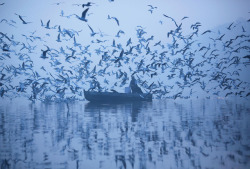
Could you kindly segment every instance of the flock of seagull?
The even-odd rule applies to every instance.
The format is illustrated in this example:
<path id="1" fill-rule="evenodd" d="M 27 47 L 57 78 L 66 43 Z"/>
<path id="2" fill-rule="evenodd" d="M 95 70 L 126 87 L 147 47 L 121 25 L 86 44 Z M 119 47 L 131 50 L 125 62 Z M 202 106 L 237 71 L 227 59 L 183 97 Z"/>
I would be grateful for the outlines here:
<path id="1" fill-rule="evenodd" d="M 186 33 L 184 28 L 185 20 L 190 19 L 187 16 L 183 17 L 179 23 L 172 17 L 162 13 L 163 19 L 159 21 L 161 27 L 164 23 L 175 26 L 173 30 L 161 33 L 164 35 L 161 40 L 155 40 L 155 35 L 149 35 L 146 28 L 140 25 L 136 27 L 136 39 L 131 37 L 123 30 L 117 17 L 108 15 L 106 20 L 114 20 L 114 22 L 119 29 L 113 36 L 108 36 L 99 29 L 99 32 L 95 31 L 88 22 L 89 10 L 94 4 L 89 2 L 85 4 L 72 4 L 83 9 L 82 15 L 73 14 L 66 16 L 62 10 L 60 16 L 67 19 L 77 19 L 88 27 L 90 31 L 91 42 L 85 46 L 77 42 L 77 38 L 81 38 L 82 35 L 86 36 L 87 33 L 76 30 L 64 28 L 59 25 L 52 26 L 49 19 L 45 25 L 43 20 L 40 20 L 42 29 L 48 30 L 45 36 L 52 39 L 52 34 L 58 36 L 54 41 L 61 47 L 55 48 L 48 46 L 46 41 L 41 34 L 39 36 L 35 30 L 29 34 L 22 34 L 24 41 L 16 40 L 14 35 L 7 32 L 0 32 L 0 97 L 11 97 L 24 96 L 33 101 L 37 99 L 46 101 L 51 100 L 79 99 L 83 98 L 83 90 L 110 91 L 121 91 L 124 87 L 128 86 L 132 75 L 137 79 L 139 85 L 143 91 L 153 93 L 155 98 L 189 98 L 193 96 L 198 97 L 205 94 L 209 97 L 213 95 L 220 97 L 238 96 L 247 98 L 250 94 L 249 89 L 249 83 L 245 77 L 250 64 L 250 57 L 249 53 L 250 49 L 250 34 L 246 30 L 249 28 L 250 20 L 237 22 L 235 21 L 221 30 L 207 30 L 203 32 L 200 31 L 201 23 L 197 22 L 189 26 L 190 29 Z M 28 27 L 32 22 L 20 15 L 15 13 L 17 16 L 16 20 L 9 20 L 1 18 L 0 24 L 7 24 L 8 26 L 17 28 L 20 22 Z M 157 8 L 148 4 L 148 10 L 152 16 Z M 126 43 L 119 43 L 119 37 L 127 38 Z M 35 59 L 33 55 L 39 55 Z M 37 43 L 43 44 L 38 47 Z M 70 45 L 63 45 L 64 42 Z M 15 60 L 16 65 L 11 61 Z M 59 5 L 62 3 L 56 3 L 55 5 Z M 3 3 L 0 8 L 5 5 Z"/>

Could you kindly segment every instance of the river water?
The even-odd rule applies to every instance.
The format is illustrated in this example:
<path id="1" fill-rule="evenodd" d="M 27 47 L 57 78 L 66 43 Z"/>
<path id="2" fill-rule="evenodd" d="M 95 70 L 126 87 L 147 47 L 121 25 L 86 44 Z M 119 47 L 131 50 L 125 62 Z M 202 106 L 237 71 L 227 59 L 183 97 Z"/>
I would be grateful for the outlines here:
<path id="1" fill-rule="evenodd" d="M 54 169 L 154 169 L 181 168 L 250 168 L 250 106 L 247 100 L 199 99 L 185 100 L 181 99 L 173 100 L 153 100 L 153 102 L 149 102 L 118 104 L 92 104 L 86 101 L 81 101 L 57 103 L 31 102 L 20 99 L 12 100 L 1 100 L 0 105 L 0 155 L 1 169 L 6 168 L 26 169 L 30 168 L 39 169 L 49 168 Z"/>

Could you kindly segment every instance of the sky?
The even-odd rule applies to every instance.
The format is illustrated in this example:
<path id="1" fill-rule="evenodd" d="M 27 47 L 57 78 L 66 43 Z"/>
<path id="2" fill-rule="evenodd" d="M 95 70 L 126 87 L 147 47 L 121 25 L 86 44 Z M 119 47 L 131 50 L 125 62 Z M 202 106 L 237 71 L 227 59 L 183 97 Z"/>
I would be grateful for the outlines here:
<path id="1" fill-rule="evenodd" d="M 184 22 L 196 23 L 197 21 L 202 23 L 202 29 L 212 29 L 220 25 L 232 22 L 240 18 L 249 19 L 250 17 L 250 0 L 190 0 L 186 1 L 182 0 L 158 0 L 154 1 L 150 0 L 115 0 L 114 2 L 110 2 L 107 0 L 96 0 L 94 1 L 90 1 L 96 3 L 90 8 L 89 13 L 94 13 L 88 17 L 88 22 L 93 28 L 100 29 L 104 32 L 110 33 L 116 26 L 113 22 L 106 19 L 108 15 L 117 17 L 120 22 L 120 28 L 132 32 L 137 25 L 143 25 L 149 29 L 160 30 L 161 26 L 156 26 L 161 19 L 166 25 L 171 26 L 170 21 L 163 17 L 163 13 L 176 19 L 178 24 L 185 15 L 190 18 Z M 57 1 L 45 0 L 41 1 L 25 0 L 14 1 L 14 0 L 8 1 L 0 1 L 5 3 L 0 9 L 1 18 L 12 19 L 18 22 L 20 21 L 14 13 L 17 13 L 23 16 L 26 20 L 31 21 L 33 26 L 40 23 L 40 19 L 46 20 L 51 19 L 51 24 L 62 24 L 71 23 L 78 26 L 78 23 L 80 29 L 86 28 L 86 24 L 82 23 L 73 17 L 69 20 L 59 17 L 61 10 L 67 15 L 75 14 L 80 15 L 83 10 L 81 7 L 71 5 L 74 4 L 81 4 L 89 1 Z M 147 10 L 151 8 L 147 5 L 151 5 L 157 7 L 152 14 Z M 54 3 L 61 3 L 58 5 Z"/>
<path id="2" fill-rule="evenodd" d="M 197 22 L 201 23 L 200 31 L 203 32 L 209 29 L 213 29 L 221 25 L 230 24 L 239 19 L 244 19 L 246 20 L 250 18 L 250 0 L 206 0 L 191 0 L 187 1 L 175 0 L 119 0 L 112 2 L 108 0 L 99 0 L 91 1 L 94 3 L 89 9 L 87 18 L 88 22 L 86 23 L 77 19 L 73 14 L 81 16 L 83 10 L 82 6 L 76 6 L 90 1 L 56 1 L 46 0 L 41 1 L 27 0 L 22 0 L 16 1 L 13 0 L 9 1 L 0 1 L 6 3 L 0 7 L 0 11 L 1 19 L 13 20 L 16 24 L 15 27 L 11 27 L 6 24 L 1 24 L 1 31 L 10 34 L 14 34 L 16 39 L 20 38 L 22 34 L 30 34 L 30 32 L 41 31 L 41 19 L 45 25 L 49 19 L 51 27 L 60 25 L 62 28 L 71 29 L 78 31 L 82 31 L 80 36 L 77 40 L 83 45 L 87 45 L 91 42 L 89 24 L 95 32 L 101 32 L 105 35 L 108 35 L 105 38 L 111 41 L 119 30 L 123 30 L 125 34 L 123 42 L 127 41 L 129 37 L 136 38 L 136 27 L 141 26 L 146 29 L 149 35 L 154 35 L 155 39 L 160 40 L 164 37 L 166 37 L 168 31 L 175 28 L 174 24 L 170 19 L 163 16 L 163 14 L 174 18 L 178 25 L 182 23 L 186 33 L 190 30 L 189 26 Z M 33 23 L 24 26 L 16 14 L 21 15 L 25 21 Z M 115 20 L 108 20 L 108 15 L 115 17 L 119 20 L 120 26 L 116 24 Z M 54 40 L 58 34 L 51 34 L 51 37 L 56 36 L 46 43 L 55 45 Z M 150 13 L 148 4 L 156 8 Z M 71 16 L 68 18 L 64 17 L 60 17 L 62 10 L 65 16 Z M 180 20 L 185 16 L 190 18 L 184 20 Z"/>
<path id="3" fill-rule="evenodd" d="M 156 40 L 161 40 L 162 38 L 167 36 L 167 32 L 176 27 L 170 19 L 163 16 L 163 14 L 174 18 L 178 25 L 179 24 L 184 23 L 182 25 L 186 32 L 192 31 L 189 26 L 197 22 L 201 22 L 200 32 L 203 32 L 209 29 L 214 29 L 222 25 L 229 24 L 240 19 L 248 20 L 250 17 L 250 0 L 244 0 L 191 0 L 187 1 L 175 0 L 116 0 L 113 3 L 108 0 L 95 0 L 89 10 L 87 18 L 88 22 L 84 22 L 77 19 L 74 15 L 82 16 L 83 8 L 79 5 L 90 1 L 81 1 L 77 0 L 71 1 L 44 0 L 39 2 L 32 0 L 22 0 L 16 1 L 13 0 L 9 1 L 0 1 L 6 4 L 0 6 L 1 21 L 3 19 L 12 20 L 16 22 L 15 27 L 10 27 L 9 25 L 2 23 L 1 26 L 0 31 L 10 34 L 14 34 L 16 39 L 21 40 L 23 34 L 29 34 L 37 30 L 37 34 L 46 32 L 47 30 L 41 30 L 41 19 L 45 25 L 49 19 L 50 21 L 50 26 L 60 26 L 66 29 L 72 29 L 77 31 L 81 31 L 81 35 L 77 39 L 82 45 L 88 45 L 91 40 L 89 25 L 96 32 L 102 32 L 103 35 L 106 35 L 105 39 L 112 41 L 119 30 L 123 30 L 125 33 L 124 39 L 120 38 L 121 41 L 126 42 L 130 37 L 136 39 L 136 26 L 142 26 L 148 32 L 148 36 L 153 34 Z M 48 44 L 55 45 L 54 39 L 57 39 L 57 33 L 50 33 L 51 38 L 47 42 Z M 21 15 L 26 22 L 33 22 L 27 25 L 21 24 L 22 22 L 16 14 Z M 120 26 L 116 24 L 115 20 L 108 20 L 108 15 L 115 17 L 119 20 Z M 151 5 L 155 8 L 152 13 L 148 10 L 151 8 L 147 5 Z M 60 16 L 62 11 L 64 16 L 70 16 L 69 18 Z M 183 17 L 189 17 L 183 21 Z"/>

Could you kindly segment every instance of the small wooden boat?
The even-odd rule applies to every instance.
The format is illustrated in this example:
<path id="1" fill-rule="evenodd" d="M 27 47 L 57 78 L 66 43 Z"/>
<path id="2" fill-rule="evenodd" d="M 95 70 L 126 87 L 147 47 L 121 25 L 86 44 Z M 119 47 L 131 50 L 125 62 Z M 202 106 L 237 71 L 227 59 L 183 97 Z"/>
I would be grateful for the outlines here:
<path id="1" fill-rule="evenodd" d="M 152 94 L 147 94 L 131 93 L 127 93 L 109 92 L 104 92 L 88 91 L 84 91 L 85 98 L 89 101 L 92 102 L 127 102 L 144 101 L 152 101 Z"/>

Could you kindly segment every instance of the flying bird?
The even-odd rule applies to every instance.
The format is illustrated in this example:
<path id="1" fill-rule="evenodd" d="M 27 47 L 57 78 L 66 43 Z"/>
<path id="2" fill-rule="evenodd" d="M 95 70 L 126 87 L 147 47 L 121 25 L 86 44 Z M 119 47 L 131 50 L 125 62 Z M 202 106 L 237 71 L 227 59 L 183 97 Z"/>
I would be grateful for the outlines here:
<path id="1" fill-rule="evenodd" d="M 45 28 L 50 29 L 49 24 L 50 24 L 50 20 L 48 20 L 48 21 Z"/>
<path id="2" fill-rule="evenodd" d="M 207 33 L 211 33 L 211 30 L 208 30 L 202 33 L 202 35 L 203 35 Z"/>
<path id="3" fill-rule="evenodd" d="M 91 5 L 95 3 L 89 2 L 86 4 L 82 4 L 83 9 L 85 6 L 88 7 L 93 6 Z"/>
<path id="4" fill-rule="evenodd" d="M 190 18 L 186 16 L 181 19 L 182 20 L 183 20 L 188 18 Z"/>
<path id="5" fill-rule="evenodd" d="M 90 33 L 91 37 L 92 37 L 96 34 L 98 33 L 94 32 L 92 28 L 88 25 L 88 26 L 91 31 L 91 35 Z"/>
<path id="6" fill-rule="evenodd" d="M 234 22 L 230 24 L 227 28 L 229 30 L 231 30 L 231 26 L 232 26 Z"/>
<path id="7" fill-rule="evenodd" d="M 242 31 L 245 32 L 246 32 L 243 26 L 242 27 Z"/>
<path id="8" fill-rule="evenodd" d="M 86 15 L 89 9 L 88 7 L 87 9 L 86 9 L 82 12 L 82 16 L 80 18 L 78 15 L 74 14 L 78 19 L 83 21 L 87 22 Z"/>
<path id="9" fill-rule="evenodd" d="M 224 34 L 222 35 L 218 38 L 215 40 L 220 40 L 221 42 L 222 38 L 226 35 Z"/>
<path id="10" fill-rule="evenodd" d="M 150 11 L 152 15 L 154 9 L 157 9 L 157 7 L 153 7 L 152 5 L 147 5 L 151 8 L 147 11 Z"/>
<path id="11" fill-rule="evenodd" d="M 48 58 L 46 55 L 48 51 L 50 51 L 49 47 L 47 46 L 46 45 L 47 49 L 48 50 L 42 50 L 41 48 L 42 53 L 41 58 L 45 59 Z"/>
<path id="12" fill-rule="evenodd" d="M 61 42 L 60 37 L 60 32 L 57 37 L 57 41 L 56 39 L 57 42 Z"/>
<path id="13" fill-rule="evenodd" d="M 28 22 L 24 21 L 21 15 L 15 14 L 18 15 L 20 20 L 21 20 L 23 24 L 27 24 L 32 22 Z"/>
<path id="14" fill-rule="evenodd" d="M 119 27 L 119 20 L 115 17 L 110 17 L 110 15 L 108 15 L 108 19 L 114 19 L 116 22 Z"/>
<path id="15" fill-rule="evenodd" d="M 162 15 L 164 16 L 171 19 L 175 24 L 177 28 L 178 26 L 176 22 L 173 18 L 168 16 L 164 14 Z"/>

